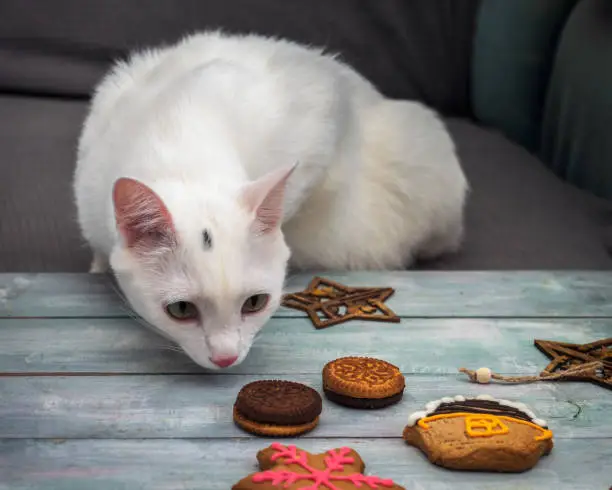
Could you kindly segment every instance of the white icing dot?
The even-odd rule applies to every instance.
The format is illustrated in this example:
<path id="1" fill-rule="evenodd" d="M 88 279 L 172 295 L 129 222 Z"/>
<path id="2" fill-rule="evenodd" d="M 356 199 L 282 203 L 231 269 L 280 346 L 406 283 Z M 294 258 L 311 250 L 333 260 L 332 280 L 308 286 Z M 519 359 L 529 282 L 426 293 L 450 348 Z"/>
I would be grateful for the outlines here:
<path id="1" fill-rule="evenodd" d="M 494 401 L 496 401 L 496 399 L 490 395 L 486 394 L 481 394 L 476 397 L 477 400 Z"/>
<path id="2" fill-rule="evenodd" d="M 456 395 L 454 398 L 454 400 L 458 402 L 462 402 L 466 401 L 466 398 L 464 396 L 460 395 Z"/>
<path id="3" fill-rule="evenodd" d="M 540 426 L 545 427 L 547 426 L 547 422 L 545 420 L 537 418 L 534 418 L 532 422 Z"/>
<path id="4" fill-rule="evenodd" d="M 451 397 L 444 397 L 441 399 L 442 403 L 451 403 L 455 400 Z"/>
<path id="5" fill-rule="evenodd" d="M 408 426 L 414 426 L 418 420 L 427 416 L 427 413 L 423 411 L 417 411 L 410 415 L 408 419 Z"/>
<path id="6" fill-rule="evenodd" d="M 533 419 L 537 418 L 536 417 L 535 413 L 530 410 L 525 410 L 524 412 L 529 418 Z"/>
<path id="7" fill-rule="evenodd" d="M 431 401 L 426 404 L 425 408 L 428 412 L 435 411 L 438 407 L 440 405 L 441 401 Z"/>

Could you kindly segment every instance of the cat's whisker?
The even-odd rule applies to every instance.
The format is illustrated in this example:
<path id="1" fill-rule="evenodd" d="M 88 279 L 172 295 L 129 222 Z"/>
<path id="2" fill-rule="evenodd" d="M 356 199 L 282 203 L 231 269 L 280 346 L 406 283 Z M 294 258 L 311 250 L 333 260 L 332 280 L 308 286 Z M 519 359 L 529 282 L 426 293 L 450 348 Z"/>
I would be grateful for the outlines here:
<path id="1" fill-rule="evenodd" d="M 130 306 L 129 302 L 123 293 L 116 285 L 113 280 L 110 282 L 111 286 L 121 301 L 122 303 L 123 309 L 128 316 L 142 326 L 146 328 L 154 331 L 165 338 L 171 340 L 166 333 L 147 321 L 135 312 L 131 306 Z"/>
<path id="2" fill-rule="evenodd" d="M 179 352 L 177 353 L 185 354 L 185 352 L 180 347 L 171 345 L 165 345 L 160 347 L 163 348 L 161 349 L 175 352 Z"/>
<path id="3" fill-rule="evenodd" d="M 260 330 L 259 330 L 252 336 L 251 341 L 252 344 L 256 343 L 262 336 L 263 334 L 264 333 Z"/>

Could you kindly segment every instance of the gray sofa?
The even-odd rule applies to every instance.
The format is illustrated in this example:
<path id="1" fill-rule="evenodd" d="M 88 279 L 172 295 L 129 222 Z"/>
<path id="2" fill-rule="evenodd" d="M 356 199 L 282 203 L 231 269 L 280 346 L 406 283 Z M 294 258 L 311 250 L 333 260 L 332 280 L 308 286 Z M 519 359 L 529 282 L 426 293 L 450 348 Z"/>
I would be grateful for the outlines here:
<path id="1" fill-rule="evenodd" d="M 112 61 L 130 49 L 174 40 L 191 31 L 219 27 L 231 32 L 259 32 L 327 46 L 372 80 L 386 95 L 423 101 L 441 112 L 455 141 L 472 188 L 467 211 L 467 239 L 461 253 L 417 266 L 426 269 L 612 269 L 607 231 L 612 223 L 612 60 L 612 2 L 605 0 L 262 0 L 145 0 L 126 2 L 122 0 L 2 0 L 0 8 L 0 272 L 85 272 L 91 256 L 79 237 L 70 187 L 77 139 L 92 89 Z"/>

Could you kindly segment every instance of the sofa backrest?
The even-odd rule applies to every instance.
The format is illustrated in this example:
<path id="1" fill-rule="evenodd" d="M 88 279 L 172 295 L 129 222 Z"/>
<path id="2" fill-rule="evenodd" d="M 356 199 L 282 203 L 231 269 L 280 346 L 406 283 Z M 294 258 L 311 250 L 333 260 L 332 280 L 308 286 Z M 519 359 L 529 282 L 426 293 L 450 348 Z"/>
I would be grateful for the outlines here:
<path id="1" fill-rule="evenodd" d="M 557 174 L 567 180 L 604 198 L 612 199 L 612 0 L 581 0 L 573 11 L 563 31 L 557 51 L 544 111 L 540 154 Z"/>
<path id="2" fill-rule="evenodd" d="M 230 32 L 254 32 L 285 37 L 307 43 L 326 46 L 332 51 L 340 52 L 345 59 L 391 97 L 421 100 L 448 114 L 468 115 L 470 111 L 469 88 L 472 41 L 475 18 L 480 0 L 224 0 L 216 1 L 194 0 L 113 0 L 95 1 L 73 0 L 2 0 L 0 20 L 0 91 L 87 98 L 113 59 L 122 56 L 131 49 L 175 41 L 189 32 L 209 28 L 222 28 Z"/>
<path id="3" fill-rule="evenodd" d="M 472 90 L 473 112 L 479 122 L 496 128 L 537 155 L 562 178 L 601 197 L 612 199 L 612 0 L 483 0 L 478 16 L 474 45 Z"/>
<path id="4" fill-rule="evenodd" d="M 472 70 L 472 99 L 474 114 L 480 122 L 499 129 L 512 139 L 532 151 L 537 152 L 540 143 L 543 108 L 559 38 L 569 15 L 578 0 L 483 0 L 477 19 Z"/>

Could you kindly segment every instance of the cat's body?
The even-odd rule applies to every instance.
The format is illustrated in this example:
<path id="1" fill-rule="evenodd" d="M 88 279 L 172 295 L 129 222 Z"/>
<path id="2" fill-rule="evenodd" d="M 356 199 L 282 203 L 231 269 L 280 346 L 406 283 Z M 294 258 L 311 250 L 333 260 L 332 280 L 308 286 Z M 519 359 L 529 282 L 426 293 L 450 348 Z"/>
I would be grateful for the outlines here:
<path id="1" fill-rule="evenodd" d="M 206 357 L 245 357 L 253 335 L 278 305 L 288 259 L 295 268 L 338 269 L 401 269 L 418 257 L 432 257 L 458 249 L 463 233 L 463 211 L 467 185 L 447 132 L 434 113 L 417 103 L 386 100 L 371 84 L 347 66 L 317 50 L 257 36 L 236 37 L 207 33 L 187 38 L 177 45 L 137 54 L 114 69 L 99 86 L 81 138 L 74 185 L 80 226 L 95 255 L 92 271 L 105 270 L 109 262 L 129 300 L 139 314 L 178 342 L 198 363 L 212 368 Z M 197 336 L 185 336 L 159 314 L 159 304 L 174 300 L 196 302 L 206 347 L 202 353 L 192 344 Z M 234 306 L 250 291 L 262 290 L 270 295 L 270 304 L 253 318 L 239 320 L 225 296 L 234 296 Z M 162 227 L 147 231 L 146 237 L 168 235 L 171 239 L 162 245 L 142 240 L 143 216 Z M 202 231 L 212 234 L 212 246 L 202 248 Z M 210 338 L 228 337 L 224 329 L 239 332 L 215 344 Z M 252 230 L 253 218 L 259 216 L 259 233 Z"/>

